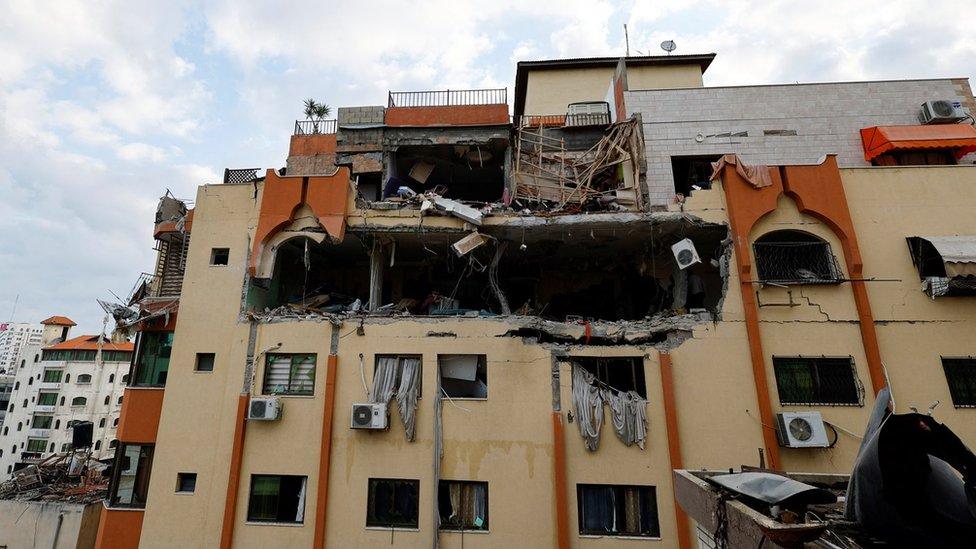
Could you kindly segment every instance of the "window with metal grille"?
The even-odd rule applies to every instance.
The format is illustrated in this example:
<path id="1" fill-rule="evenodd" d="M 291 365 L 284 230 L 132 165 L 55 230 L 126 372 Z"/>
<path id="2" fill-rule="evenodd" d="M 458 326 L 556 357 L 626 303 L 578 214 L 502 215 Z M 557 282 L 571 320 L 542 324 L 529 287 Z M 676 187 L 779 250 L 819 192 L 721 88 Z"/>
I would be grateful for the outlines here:
<path id="1" fill-rule="evenodd" d="M 441 530 L 488 530 L 488 482 L 441 480 L 439 484 L 438 504 Z"/>
<path id="2" fill-rule="evenodd" d="M 650 486 L 610 485 L 598 484 L 577 484 L 577 497 L 580 535 L 652 537 L 660 537 L 660 529 L 656 499 L 656 487 Z"/>
<path id="3" fill-rule="evenodd" d="M 942 362 L 954 407 L 976 407 L 976 358 L 972 357 L 956 358 L 949 358 L 943 357 Z"/>
<path id="4" fill-rule="evenodd" d="M 316 354 L 285 354 L 276 353 L 267 355 L 264 378 L 264 394 L 302 395 L 312 395 L 314 391 L 314 384 L 316 361 Z"/>
<path id="5" fill-rule="evenodd" d="M 371 478 L 368 485 L 367 520 L 365 526 L 391 528 L 395 527 L 408 528 L 418 528 L 419 492 L 419 480 Z"/>
<path id="6" fill-rule="evenodd" d="M 831 284 L 841 282 L 842 278 L 840 270 L 827 242 L 813 235 L 799 231 L 789 230 L 781 230 L 767 233 L 755 241 L 753 245 L 758 277 L 763 282 L 786 284 Z"/>
<path id="7" fill-rule="evenodd" d="M 781 405 L 822 405 L 859 406 L 863 405 L 863 388 L 857 376 L 852 357 L 772 357 Z"/>

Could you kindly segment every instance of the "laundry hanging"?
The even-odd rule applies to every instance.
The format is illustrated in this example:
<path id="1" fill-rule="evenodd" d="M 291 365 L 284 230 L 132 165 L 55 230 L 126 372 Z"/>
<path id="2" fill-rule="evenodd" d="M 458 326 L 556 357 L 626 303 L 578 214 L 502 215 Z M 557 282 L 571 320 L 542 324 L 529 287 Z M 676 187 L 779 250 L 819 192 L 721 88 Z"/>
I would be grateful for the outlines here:
<path id="1" fill-rule="evenodd" d="M 391 398 L 396 397 L 398 410 L 405 429 L 406 440 L 411 442 L 415 439 L 416 423 L 416 417 L 420 379 L 421 362 L 419 358 L 409 357 L 379 357 L 377 363 L 370 398 L 370 403 L 382 403 L 389 404 Z"/>
<path id="2" fill-rule="evenodd" d="M 636 443 L 643 451 L 645 447 L 646 433 L 646 409 L 647 401 L 632 391 L 624 392 L 609 388 L 601 388 L 593 374 L 581 367 L 573 364 L 573 399 L 578 426 L 587 448 L 591 451 L 596 451 L 599 444 L 604 412 L 603 407 L 604 403 L 609 404 L 611 424 L 618 437 L 625 445 L 630 446 Z"/>

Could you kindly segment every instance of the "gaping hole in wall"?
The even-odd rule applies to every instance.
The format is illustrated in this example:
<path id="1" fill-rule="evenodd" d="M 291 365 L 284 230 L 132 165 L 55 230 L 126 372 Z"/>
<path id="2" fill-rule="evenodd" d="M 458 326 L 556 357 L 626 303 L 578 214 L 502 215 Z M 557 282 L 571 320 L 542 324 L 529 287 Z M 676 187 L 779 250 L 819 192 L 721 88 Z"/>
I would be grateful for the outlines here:
<path id="1" fill-rule="evenodd" d="M 722 155 L 698 155 L 694 156 L 675 156 L 671 158 L 672 171 L 675 189 L 675 193 L 688 198 L 694 191 L 707 189 L 711 188 L 712 163 L 718 161 Z"/>
<path id="2" fill-rule="evenodd" d="M 390 170 L 383 192 L 383 199 L 402 195 L 401 188 L 406 187 L 415 193 L 420 194 L 431 191 L 450 199 L 490 203 L 500 201 L 502 197 L 505 178 L 505 162 L 506 140 L 492 139 L 485 144 L 473 145 L 401 145 L 391 155 Z"/>
<path id="3" fill-rule="evenodd" d="M 359 197 L 368 202 L 374 202 L 380 200 L 382 187 L 382 172 L 375 172 L 373 173 L 365 173 L 357 175 L 357 189 Z"/>
<path id="4" fill-rule="evenodd" d="M 647 398 L 647 394 L 643 359 L 639 357 L 573 357 L 569 360 L 574 364 L 593 374 L 598 383 L 620 392 L 634 391 L 642 398 Z"/>
<path id="5" fill-rule="evenodd" d="M 308 238 L 293 238 L 282 243 L 276 252 L 273 276 L 269 279 L 252 279 L 248 293 L 248 303 L 251 310 L 273 309 L 283 305 L 293 305 L 300 308 L 309 307 L 328 312 L 340 312 L 359 307 L 354 304 L 359 299 L 361 304 L 365 303 L 369 290 L 369 257 L 362 241 L 354 235 L 347 235 L 341 244 L 333 244 L 328 242 L 318 243 Z"/>
<path id="6" fill-rule="evenodd" d="M 753 245 L 759 279 L 764 282 L 776 284 L 830 284 L 842 282 L 842 274 L 831 251 L 829 243 L 814 235 L 800 231 L 790 230 L 780 230 L 765 234 L 756 240 Z"/>
<path id="7" fill-rule="evenodd" d="M 727 256 L 726 226 L 690 221 L 676 214 L 670 222 L 543 223 L 528 229 L 515 223 L 483 228 L 483 232 L 431 231 L 349 234 L 341 245 L 319 244 L 304 239 L 290 240 L 279 249 L 273 279 L 253 281 L 248 299 L 252 312 L 286 305 L 295 310 L 316 313 L 345 313 L 368 309 L 372 314 L 440 316 L 478 316 L 513 315 L 539 317 L 547 321 L 581 323 L 593 320 L 614 321 L 638 321 L 661 315 L 719 309 L 726 285 L 721 268 Z"/>

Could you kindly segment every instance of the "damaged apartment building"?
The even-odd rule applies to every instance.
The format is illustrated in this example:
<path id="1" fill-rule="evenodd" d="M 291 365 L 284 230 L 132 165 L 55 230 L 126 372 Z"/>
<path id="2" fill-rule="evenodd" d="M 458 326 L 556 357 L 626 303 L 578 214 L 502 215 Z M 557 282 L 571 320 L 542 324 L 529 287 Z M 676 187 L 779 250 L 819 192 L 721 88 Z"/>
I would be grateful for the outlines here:
<path id="1" fill-rule="evenodd" d="M 875 394 L 888 385 L 899 401 L 925 407 L 939 399 L 937 413 L 967 441 L 976 438 L 968 408 L 976 405 L 976 353 L 968 339 L 976 306 L 966 290 L 976 258 L 976 226 L 965 212 L 976 204 L 976 132 L 962 113 L 976 111 L 968 81 L 955 79 L 723 88 L 702 87 L 714 54 L 519 62 L 512 98 L 507 89 L 390 92 L 385 106 L 339 107 L 336 120 L 297 120 L 284 168 L 226 170 L 223 184 L 202 185 L 193 201 L 163 197 L 156 220 L 157 268 L 124 303 L 106 304 L 121 330 L 136 332 L 136 346 L 118 434 L 119 446 L 97 542 L 98 547 L 212 546 L 605 547 L 652 540 L 666 547 L 689 548 L 698 528 L 675 503 L 671 470 L 755 466 L 816 472 L 849 471 Z M 816 436 L 792 439 L 786 426 L 801 416 Z M 917 118 L 933 101 L 950 104 L 939 120 Z"/>

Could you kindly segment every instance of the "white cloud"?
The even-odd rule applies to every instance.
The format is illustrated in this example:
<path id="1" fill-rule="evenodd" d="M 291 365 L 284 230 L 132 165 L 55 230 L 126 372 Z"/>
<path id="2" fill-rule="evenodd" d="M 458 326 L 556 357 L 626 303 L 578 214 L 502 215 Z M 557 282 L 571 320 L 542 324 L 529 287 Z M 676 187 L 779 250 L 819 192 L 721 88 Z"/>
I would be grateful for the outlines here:
<path id="1" fill-rule="evenodd" d="M 179 154 L 178 148 L 172 148 L 168 150 L 160 147 L 138 142 L 134 142 L 122 146 L 117 149 L 117 155 L 122 159 L 134 162 L 162 162 L 168 159 L 175 154 Z"/>

